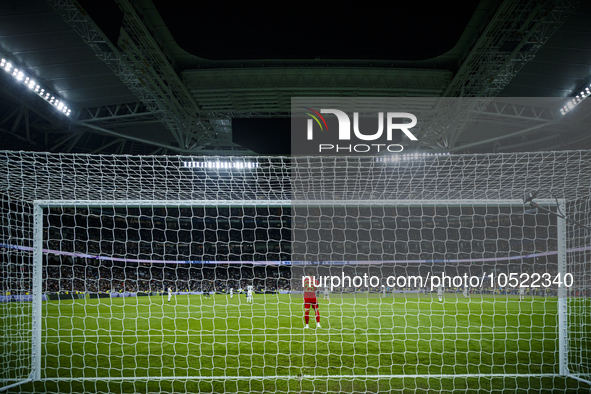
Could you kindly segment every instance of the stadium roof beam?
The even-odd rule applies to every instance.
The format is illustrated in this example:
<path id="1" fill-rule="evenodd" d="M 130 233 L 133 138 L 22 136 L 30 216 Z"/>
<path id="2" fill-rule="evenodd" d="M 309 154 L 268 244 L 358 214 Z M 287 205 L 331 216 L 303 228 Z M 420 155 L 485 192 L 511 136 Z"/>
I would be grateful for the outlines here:
<path id="1" fill-rule="evenodd" d="M 544 127 L 556 124 L 561 120 L 558 119 L 553 121 L 541 123 L 537 125 L 532 126 L 510 133 L 478 141 L 465 143 L 465 144 L 448 148 L 447 148 L 449 152 L 466 152 L 470 148 L 487 144 L 493 143 L 510 138 L 519 136 L 531 133 L 540 129 Z"/>
<path id="2" fill-rule="evenodd" d="M 493 150 L 496 152 L 522 152 L 524 147 L 532 148 L 537 151 L 567 150 L 570 149 L 579 149 L 583 147 L 587 147 L 591 141 L 591 135 L 583 135 L 576 138 L 565 138 L 565 133 L 553 133 L 539 138 L 527 138 L 527 135 L 523 137 L 522 142 L 503 145 L 499 140 L 495 142 Z"/>
<path id="3" fill-rule="evenodd" d="M 511 80 L 526 63 L 531 60 L 548 39 L 565 20 L 568 15 L 574 11 L 578 3 L 576 0 L 554 0 L 543 2 L 536 0 L 505 0 L 498 9 L 476 43 L 467 54 L 458 71 L 444 93 L 443 97 L 495 97 Z M 485 101 L 477 103 L 459 119 L 450 120 L 456 127 L 443 130 L 441 134 L 435 133 L 425 136 L 428 141 L 439 140 L 445 134 L 449 134 L 446 145 L 453 147 L 469 122 L 486 108 Z"/>
<path id="4" fill-rule="evenodd" d="M 210 131 L 205 129 L 204 123 L 199 120 L 198 107 L 154 39 L 151 33 L 128 0 L 116 0 L 124 14 L 121 35 L 118 42 L 130 66 L 141 73 L 141 79 L 148 84 L 152 94 L 159 103 L 159 109 L 164 110 L 162 121 L 172 131 L 176 131 L 181 138 L 190 136 L 199 143 L 204 143 L 211 138 Z M 179 143 L 186 148 L 194 142 L 186 138 Z"/>
<path id="5" fill-rule="evenodd" d="M 125 141 L 125 139 L 123 138 L 116 138 L 110 142 L 101 146 L 98 148 L 90 152 L 92 154 L 98 153 L 108 148 L 113 145 L 120 144 L 120 143 Z"/>
<path id="6" fill-rule="evenodd" d="M 96 107 L 84 108 L 79 110 L 75 120 L 87 123 L 97 124 L 106 127 L 110 125 L 119 126 L 134 124 L 160 122 L 158 115 L 163 111 L 155 111 L 149 110 L 142 102 L 135 102 L 133 103 L 126 103 L 111 105 L 105 105 Z"/>
<path id="7" fill-rule="evenodd" d="M 549 122 L 559 118 L 559 112 L 546 106 L 538 106 L 505 101 L 502 99 L 496 99 L 490 102 L 490 104 L 483 108 L 479 115 L 479 119 L 484 116 L 496 119 L 526 120 L 529 122 L 533 121 L 538 122 Z"/>
<path id="8" fill-rule="evenodd" d="M 55 151 L 56 149 L 69 142 L 70 143 L 59 151 L 71 152 L 72 149 L 84 133 L 79 131 L 78 132 L 70 133 L 58 139 L 53 146 L 50 147 L 50 151 Z"/>
<path id="9" fill-rule="evenodd" d="M 289 115 L 292 97 L 360 96 L 371 97 L 439 97 L 451 81 L 452 74 L 449 70 L 345 67 L 286 67 L 211 69 L 200 69 L 186 70 L 181 74 L 183 81 L 196 101 L 200 103 L 200 108 L 203 114 L 211 118 L 222 116 L 251 116 L 255 117 L 284 116 Z"/>
<path id="10" fill-rule="evenodd" d="M 186 148 L 197 144 L 205 147 L 212 139 L 211 131 L 198 117 L 195 104 L 143 22 L 129 2 L 125 0 L 117 0 L 124 13 L 124 19 L 117 48 L 96 25 L 84 10 L 73 0 L 49 0 L 50 4 L 81 37 L 139 99 L 168 128 L 178 144 Z"/>
<path id="11" fill-rule="evenodd" d="M 521 142 L 517 143 L 503 145 L 500 141 L 495 142 L 493 149 L 494 152 L 511 152 L 521 150 L 521 148 L 528 146 L 533 146 L 537 145 L 544 148 L 551 146 L 556 146 L 555 142 L 561 139 L 562 135 L 558 133 L 554 133 L 539 138 L 533 139 L 528 139 L 527 136 L 523 136 Z"/>
<path id="12" fill-rule="evenodd" d="M 234 144 L 204 146 L 196 145 L 186 148 L 175 146 L 169 144 L 142 138 L 112 130 L 96 125 L 83 122 L 73 122 L 74 124 L 92 129 L 97 132 L 116 137 L 145 144 L 150 145 L 172 151 L 173 152 L 187 154 L 196 154 L 200 155 L 205 154 L 234 155 L 251 155 L 255 153 L 247 149 L 242 148 Z"/>
<path id="13" fill-rule="evenodd" d="M 0 125 L 4 125 L 14 118 L 10 127 L 9 133 L 14 134 L 23 119 L 25 122 L 26 132 L 27 136 L 26 139 L 30 138 L 29 122 L 28 117 L 28 109 L 25 104 L 21 104 L 16 106 L 5 116 L 0 121 Z"/>
<path id="14" fill-rule="evenodd" d="M 0 127 L 0 133 L 3 133 L 8 134 L 12 136 L 21 141 L 25 142 L 34 146 L 38 144 L 37 143 L 23 136 L 13 133 L 9 130 Z"/>

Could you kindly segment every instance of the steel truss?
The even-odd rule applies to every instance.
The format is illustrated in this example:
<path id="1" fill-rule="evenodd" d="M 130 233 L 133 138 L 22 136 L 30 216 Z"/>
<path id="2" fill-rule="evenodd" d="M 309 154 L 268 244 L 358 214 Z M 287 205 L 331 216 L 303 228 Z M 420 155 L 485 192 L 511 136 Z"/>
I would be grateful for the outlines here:
<path id="1" fill-rule="evenodd" d="M 500 93 L 526 63 L 533 59 L 536 53 L 574 10 L 578 4 L 578 0 L 554 0 L 543 2 L 536 0 L 505 0 L 500 6 L 475 44 L 467 54 L 454 78 L 445 91 L 444 97 L 475 97 L 492 98 Z M 458 139 L 470 121 L 487 108 L 489 102 L 484 100 L 474 102 L 464 111 L 462 118 L 446 123 L 456 125 L 452 128 L 442 128 L 422 137 L 427 144 L 437 142 L 448 148 L 455 147 Z"/>
<path id="2" fill-rule="evenodd" d="M 124 12 L 122 34 L 116 46 L 109 41 L 79 4 L 74 0 L 48 0 L 51 5 L 109 67 L 138 98 L 145 106 L 147 110 L 168 128 L 181 150 L 202 148 L 212 142 L 214 130 L 210 125 L 199 118 L 196 104 L 188 93 L 134 8 L 125 0 L 117 1 Z"/>

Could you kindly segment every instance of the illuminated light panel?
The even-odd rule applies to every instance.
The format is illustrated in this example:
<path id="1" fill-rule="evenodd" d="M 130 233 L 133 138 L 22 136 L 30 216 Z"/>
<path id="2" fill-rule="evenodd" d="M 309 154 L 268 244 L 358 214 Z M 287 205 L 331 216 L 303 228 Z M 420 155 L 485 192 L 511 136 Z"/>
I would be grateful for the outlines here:
<path id="1" fill-rule="evenodd" d="M 591 83 L 590 85 L 581 90 L 579 94 L 569 100 L 560 110 L 561 115 L 565 115 L 572 110 L 584 100 L 591 95 Z M 1 67 L 1 62 L 0 65 Z"/>
<path id="2" fill-rule="evenodd" d="M 260 167 L 258 162 L 248 162 L 214 161 L 183 161 L 183 167 L 190 168 L 201 168 L 224 169 L 239 169 L 237 170 L 246 169 L 251 169 Z"/>
<path id="3" fill-rule="evenodd" d="M 412 153 L 408 153 L 389 156 L 384 156 L 376 157 L 375 160 L 377 162 L 397 162 L 409 160 L 414 160 L 426 157 L 446 156 L 451 154 L 448 152 L 414 152 Z"/>
<path id="4" fill-rule="evenodd" d="M 71 116 L 71 109 L 66 106 L 63 102 L 41 87 L 29 76 L 23 70 L 16 67 L 8 60 L 5 58 L 0 58 L 0 68 L 14 77 L 16 81 L 26 86 L 40 97 L 56 108 L 60 112 L 67 116 Z"/>

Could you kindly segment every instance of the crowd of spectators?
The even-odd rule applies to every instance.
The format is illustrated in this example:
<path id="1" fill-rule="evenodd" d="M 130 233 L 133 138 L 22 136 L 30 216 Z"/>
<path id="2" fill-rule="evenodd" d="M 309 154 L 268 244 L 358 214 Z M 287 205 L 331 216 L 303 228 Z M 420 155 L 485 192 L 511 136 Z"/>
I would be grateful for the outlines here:
<path id="1" fill-rule="evenodd" d="M 248 263 L 238 268 L 225 265 L 182 264 L 138 263 L 129 264 L 108 262 L 85 258 L 52 256 L 49 263 L 44 270 L 44 292 L 89 292 L 96 293 L 119 292 L 162 292 L 169 288 L 181 292 L 224 292 L 244 290 L 248 286 L 253 286 L 255 291 L 266 292 L 289 291 L 289 269 L 277 266 L 254 267 Z"/>
<path id="2" fill-rule="evenodd" d="M 56 293 L 162 292 L 169 288 L 179 292 L 206 292 L 227 293 L 232 289 L 237 292 L 251 285 L 258 292 L 287 292 L 298 289 L 298 277 L 310 266 L 284 265 L 257 265 L 246 262 L 242 264 L 213 264 L 129 263 L 50 254 L 43 265 L 43 293 Z M 485 279 L 479 287 L 470 289 L 471 294 L 518 294 L 518 288 L 500 287 L 498 280 L 492 285 L 489 279 L 491 273 L 497 278 L 501 275 L 516 274 L 523 281 L 521 274 L 527 275 L 530 285 L 534 274 L 549 274 L 554 279 L 558 273 L 557 258 L 547 258 L 523 259 L 518 262 L 456 263 L 433 262 L 422 263 L 361 265 L 354 268 L 350 266 L 317 266 L 313 269 L 316 276 L 339 273 L 341 269 L 345 269 L 346 274 L 352 276 L 356 274 L 381 277 L 418 276 L 425 278 L 429 276 L 474 276 Z M 24 253 L 4 253 L 1 273 L 2 293 L 23 294 L 31 291 L 32 275 L 31 258 Z M 573 273 L 574 287 L 569 292 L 569 296 L 591 296 L 588 284 L 591 283 L 591 271 L 581 266 Z M 526 295 L 543 296 L 557 296 L 558 285 L 554 282 L 550 287 L 542 286 L 536 289 L 526 288 Z M 386 291 L 432 292 L 426 286 L 408 286 L 389 288 Z M 348 292 L 366 291 L 373 292 L 383 292 L 381 286 L 366 288 L 345 288 L 340 290 Z M 444 285 L 445 292 L 461 292 L 464 286 Z"/>

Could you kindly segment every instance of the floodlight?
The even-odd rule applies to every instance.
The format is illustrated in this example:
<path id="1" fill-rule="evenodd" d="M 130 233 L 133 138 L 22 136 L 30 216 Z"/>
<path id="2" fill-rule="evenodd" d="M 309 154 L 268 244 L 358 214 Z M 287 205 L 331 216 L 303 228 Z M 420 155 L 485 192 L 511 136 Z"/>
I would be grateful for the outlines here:
<path id="1" fill-rule="evenodd" d="M 5 58 L 0 58 L 0 68 L 14 77 L 16 81 L 21 82 L 29 89 L 32 90 L 45 100 L 54 106 L 61 112 L 68 116 L 71 114 L 71 110 L 60 100 L 44 89 L 43 89 L 34 81 L 32 77 L 28 76 L 26 71 L 21 68 L 15 66 Z"/>

